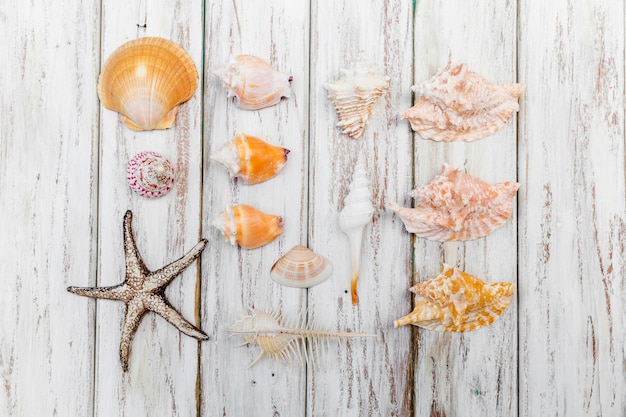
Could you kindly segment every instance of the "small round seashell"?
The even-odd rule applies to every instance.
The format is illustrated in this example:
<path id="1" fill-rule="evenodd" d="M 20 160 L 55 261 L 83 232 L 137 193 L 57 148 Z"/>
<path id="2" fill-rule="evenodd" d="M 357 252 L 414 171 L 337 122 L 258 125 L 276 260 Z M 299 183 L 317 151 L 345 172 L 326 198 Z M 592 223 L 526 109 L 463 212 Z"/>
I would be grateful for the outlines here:
<path id="1" fill-rule="evenodd" d="M 174 170 L 170 162 L 163 156 L 155 152 L 149 151 L 137 153 L 129 162 L 127 168 L 127 180 L 132 190 L 144 197 L 151 198 L 157 198 L 163 196 L 172 188 L 175 179 Z"/>
<path id="2" fill-rule="evenodd" d="M 270 276 L 272 280 L 282 285 L 299 288 L 308 288 L 320 284 L 330 277 L 333 269 L 331 264 L 328 260 L 303 246 L 297 245 L 281 258 L 277 260 L 271 269 Z"/>

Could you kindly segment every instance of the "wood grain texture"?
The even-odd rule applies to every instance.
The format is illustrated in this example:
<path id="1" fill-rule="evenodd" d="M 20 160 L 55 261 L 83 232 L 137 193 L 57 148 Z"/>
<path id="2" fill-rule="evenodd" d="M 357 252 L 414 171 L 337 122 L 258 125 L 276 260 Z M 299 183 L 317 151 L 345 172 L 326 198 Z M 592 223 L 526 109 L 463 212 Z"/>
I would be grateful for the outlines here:
<path id="1" fill-rule="evenodd" d="M 305 388 L 305 370 L 296 363 L 282 365 L 266 357 L 250 369 L 246 368 L 260 352 L 258 346 L 235 347 L 243 342 L 239 337 L 229 335 L 226 328 L 251 308 L 261 311 L 277 311 L 288 320 L 294 320 L 306 311 L 306 290 L 283 287 L 270 280 L 269 272 L 274 262 L 294 246 L 306 242 L 307 206 L 308 110 L 308 62 L 309 10 L 308 3 L 283 0 L 255 2 L 237 0 L 232 2 L 211 1 L 206 3 L 205 36 L 205 105 L 203 211 L 203 233 L 210 241 L 210 248 L 202 263 L 202 285 L 203 321 L 211 340 L 202 347 L 202 414 L 207 416 L 222 415 L 273 415 L 296 416 L 304 414 Z M 239 109 L 228 97 L 221 81 L 211 73 L 226 66 L 230 58 L 240 54 L 250 54 L 261 58 L 283 73 L 293 76 L 291 96 L 272 107 L 253 111 Z M 240 181 L 231 179 L 223 165 L 208 158 L 239 131 L 266 139 L 270 143 L 290 149 L 286 166 L 278 176 L 260 184 L 245 185 Z M 230 204 L 249 204 L 265 212 L 282 216 L 285 232 L 268 245 L 249 250 L 230 245 L 210 223 Z"/>
<path id="2" fill-rule="evenodd" d="M 520 78 L 529 85 L 521 110 L 519 168 L 524 191 L 520 214 L 520 414 L 526 416 L 623 416 L 626 412 L 625 334 L 626 300 L 624 245 L 625 219 L 624 156 L 624 5 L 620 2 L 589 1 L 582 4 L 564 1 L 542 4 L 522 0 L 520 9 Z"/>
<path id="3" fill-rule="evenodd" d="M 409 1 L 385 2 L 318 1 L 313 3 L 311 53 L 311 143 L 309 246 L 330 259 L 335 268 L 331 280 L 309 290 L 309 313 L 319 327 L 336 331 L 362 332 L 377 335 L 373 338 L 332 341 L 326 349 L 320 349 L 318 365 L 308 373 L 307 416 L 403 416 L 411 414 L 411 347 L 409 329 L 393 329 L 393 321 L 411 307 L 407 291 L 410 281 L 410 239 L 399 220 L 383 210 L 386 199 L 398 199 L 411 187 L 412 149 L 410 130 L 399 118 L 398 110 L 410 105 L 412 19 Z M 337 125 L 337 114 L 324 89 L 324 83 L 340 78 L 342 68 L 349 68 L 360 58 L 391 78 L 390 89 L 375 105 L 363 137 L 355 140 L 343 134 Z M 338 225 L 338 214 L 350 189 L 354 166 L 361 152 L 364 156 L 376 213 L 364 230 L 360 279 L 358 283 L 359 304 L 352 305 L 350 291 L 351 266 L 349 241 Z"/>
<path id="4" fill-rule="evenodd" d="M 121 122 L 118 113 L 102 108 L 100 138 L 99 211 L 99 245 L 98 286 L 115 285 L 123 280 L 125 271 L 122 228 L 122 218 L 127 208 L 133 211 L 133 229 L 139 250 L 148 268 L 156 269 L 179 258 L 198 242 L 200 226 L 201 136 L 201 88 L 191 99 L 180 106 L 174 126 L 167 130 L 134 132 Z M 142 320 L 132 344 L 129 371 L 123 374 L 119 358 L 119 345 L 124 307 L 122 303 L 104 300 L 97 303 L 96 416 L 136 415 L 158 415 L 187 416 L 195 414 L 197 407 L 196 389 L 198 342 L 180 332 L 157 315 L 150 313 Z M 102 62 L 123 43 L 142 36 L 159 36 L 172 40 L 188 52 L 200 73 L 202 68 L 202 13 L 200 5 L 193 5 L 183 1 L 165 0 L 146 2 L 102 2 Z M 133 192 L 126 183 L 126 165 L 135 154 L 146 149 L 159 152 L 171 161 L 176 171 L 176 182 L 170 193 L 158 199 L 146 199 Z M 195 322 L 197 269 L 192 265 L 167 287 L 166 296 L 171 303 L 188 320 Z"/>
<path id="5" fill-rule="evenodd" d="M 468 333 L 440 333 L 421 329 L 417 331 L 415 371 L 415 416 L 475 416 L 482 415 L 515 416 L 517 412 L 517 350 L 516 303 L 514 299 L 500 318 L 492 325 Z M 516 82 L 516 6 L 514 2 L 488 1 L 477 3 L 458 1 L 436 3 L 419 1 L 416 6 L 414 43 L 415 82 L 426 80 L 450 60 L 461 63 L 494 83 Z M 442 163 L 446 162 L 490 183 L 516 180 L 516 118 L 514 115 L 505 126 L 494 135 L 471 143 L 438 143 L 415 136 L 415 184 L 421 186 L 430 181 L 441 172 Z M 423 281 L 436 275 L 444 262 L 490 282 L 503 281 L 516 283 L 516 218 L 515 213 L 508 222 L 489 236 L 471 241 L 440 243 L 417 238 L 415 244 L 415 281 Z M 407 197 L 404 202 L 406 206 L 414 203 Z"/>
<path id="6" fill-rule="evenodd" d="M 88 285 L 95 280 L 95 206 L 97 194 L 96 159 L 98 132 L 98 111 L 95 80 L 98 68 L 98 3 L 93 1 L 55 3 L 36 1 L 29 5 L 18 2 L 3 2 L 0 7 L 0 140 L 0 227 L 3 237 L 0 247 L 0 321 L 0 416 L 57 415 L 91 415 L 93 408 L 93 371 L 94 305 L 77 302 L 65 289 L 67 285 Z"/>

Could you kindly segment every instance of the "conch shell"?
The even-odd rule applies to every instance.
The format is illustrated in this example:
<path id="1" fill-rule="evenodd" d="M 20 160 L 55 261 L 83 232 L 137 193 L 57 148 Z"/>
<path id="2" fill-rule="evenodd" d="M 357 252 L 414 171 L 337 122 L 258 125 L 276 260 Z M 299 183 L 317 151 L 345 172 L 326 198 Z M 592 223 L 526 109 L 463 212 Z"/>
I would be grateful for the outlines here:
<path id="1" fill-rule="evenodd" d="M 363 232 L 366 225 L 371 222 L 375 210 L 372 203 L 372 194 L 370 190 L 364 163 L 362 155 L 358 161 L 353 174 L 353 178 L 349 193 L 344 200 L 345 204 L 343 209 L 339 214 L 339 224 L 340 228 L 348 237 L 350 242 L 351 252 L 352 273 L 351 280 L 351 295 L 353 304 L 358 304 L 357 286 L 360 270 L 361 247 Z"/>
<path id="2" fill-rule="evenodd" d="M 305 246 L 297 245 L 277 261 L 271 268 L 270 277 L 273 281 L 286 286 L 300 288 L 308 288 L 321 283 L 328 279 L 331 275 L 333 270 L 332 265 L 328 260 L 312 251 Z"/>
<path id="3" fill-rule="evenodd" d="M 389 86 L 390 78 L 379 73 L 375 67 L 367 67 L 359 61 L 353 69 L 341 69 L 342 79 L 324 84 L 327 91 L 328 97 L 332 102 L 338 114 L 339 121 L 336 125 L 341 128 L 343 133 L 355 139 L 361 138 L 369 117 L 373 112 L 372 108 L 379 97 L 385 93 Z"/>
<path id="4" fill-rule="evenodd" d="M 402 207 L 393 202 L 387 202 L 387 208 L 399 214 L 408 232 L 431 240 L 444 241 L 465 241 L 485 236 L 504 224 L 511 214 L 512 201 L 520 184 L 515 182 L 509 182 L 490 184 L 470 175 L 459 171 L 444 163 L 442 169 L 442 173 L 423 187 L 414 189 L 410 195 L 415 198 L 418 203 L 414 209 Z"/>
<path id="5" fill-rule="evenodd" d="M 260 109 L 274 105 L 280 102 L 282 98 L 290 96 L 290 83 L 293 79 L 276 70 L 263 60 L 255 56 L 247 55 L 239 55 L 231 59 L 227 67 L 214 72 L 222 81 L 229 97 L 234 97 L 236 105 L 243 109 L 250 110 Z"/>
<path id="6" fill-rule="evenodd" d="M 448 61 L 448 65 L 430 79 L 411 88 L 419 98 L 414 106 L 401 114 L 402 118 L 410 121 L 413 130 L 425 138 L 437 141 L 474 141 L 493 134 L 504 125 L 514 112 L 519 110 L 518 100 L 524 88 L 523 84 L 507 84 L 495 85 L 474 72 L 468 70 L 465 64 L 455 65 Z"/>
<path id="7" fill-rule="evenodd" d="M 178 105 L 190 99 L 196 90 L 198 75 L 193 61 L 181 47 L 166 39 L 154 37 L 146 37 L 127 42 L 114 51 L 105 63 L 98 82 L 98 92 L 100 99 L 105 107 L 120 113 L 122 121 L 132 129 L 137 131 L 170 128 L 173 124 L 177 113 Z"/>
<path id="8" fill-rule="evenodd" d="M 285 148 L 271 145 L 259 138 L 242 133 L 239 133 L 219 150 L 211 156 L 211 159 L 218 161 L 228 169 L 231 177 L 237 177 L 242 179 L 245 184 L 254 184 L 262 182 L 272 178 L 278 174 L 285 166 L 287 159 L 287 155 L 290 151 Z"/>
<path id="9" fill-rule="evenodd" d="M 163 196 L 172 188 L 175 178 L 174 169 L 169 161 L 161 155 L 155 152 L 149 151 L 137 153 L 130 161 L 127 166 L 127 180 L 132 190 L 139 194 L 140 196 L 150 198 L 157 198 Z"/>
<path id="10" fill-rule="evenodd" d="M 418 283 L 409 290 L 415 293 L 415 308 L 410 314 L 395 321 L 393 326 L 398 327 L 403 325 L 410 324 L 437 331 L 461 332 L 475 329 L 493 323 L 507 307 L 514 292 L 514 284 L 506 282 L 487 283 L 467 273 L 443 263 L 441 272 L 435 277 L 427 281 Z"/>
<path id="11" fill-rule="evenodd" d="M 221 231 L 225 239 L 233 245 L 237 244 L 241 247 L 247 249 L 251 249 L 259 247 L 269 243 L 283 232 L 282 225 L 282 218 L 278 216 L 265 213 L 249 205 L 234 205 L 225 209 L 214 221 L 212 225 Z"/>

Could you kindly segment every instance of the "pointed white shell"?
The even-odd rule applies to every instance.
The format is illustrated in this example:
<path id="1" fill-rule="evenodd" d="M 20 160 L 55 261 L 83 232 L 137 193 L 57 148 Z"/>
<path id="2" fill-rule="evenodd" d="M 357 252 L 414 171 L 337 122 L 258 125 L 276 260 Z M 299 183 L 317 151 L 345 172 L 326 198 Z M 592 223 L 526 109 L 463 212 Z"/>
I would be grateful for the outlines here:
<path id="1" fill-rule="evenodd" d="M 368 67 L 359 61 L 353 69 L 342 69 L 342 78 L 325 84 L 329 98 L 337 110 L 339 120 L 337 126 L 342 128 L 342 132 L 355 139 L 361 138 L 369 117 L 372 113 L 372 107 L 381 95 L 388 90 L 390 78 L 381 74 L 375 67 Z"/>
<path id="2" fill-rule="evenodd" d="M 138 153 L 129 162 L 127 168 L 127 180 L 132 190 L 144 197 L 151 198 L 157 198 L 166 194 L 172 187 L 175 179 L 174 170 L 170 162 L 165 157 L 155 152 L 147 151 Z"/>
<path id="3" fill-rule="evenodd" d="M 273 265 L 270 274 L 272 280 L 282 285 L 299 288 L 308 288 L 321 283 L 328 279 L 332 273 L 332 265 L 328 260 L 305 247 L 298 245 L 293 248 Z"/>

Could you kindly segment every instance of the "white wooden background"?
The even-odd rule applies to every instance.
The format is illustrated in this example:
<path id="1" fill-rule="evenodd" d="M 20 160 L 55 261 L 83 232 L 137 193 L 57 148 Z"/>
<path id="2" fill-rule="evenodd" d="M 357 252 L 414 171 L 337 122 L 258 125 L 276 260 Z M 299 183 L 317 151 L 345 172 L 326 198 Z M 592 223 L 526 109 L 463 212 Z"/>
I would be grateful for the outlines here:
<path id="1" fill-rule="evenodd" d="M 626 219 L 624 126 L 625 14 L 623 2 L 598 0 L 508 1 L 267 0 L 263 1 L 107 0 L 0 0 L 0 385 L 0 416 L 617 416 L 626 416 Z M 188 51 L 201 74 L 198 93 L 181 108 L 173 130 L 135 133 L 120 123 L 117 114 L 101 107 L 95 89 L 102 62 L 122 43 L 144 35 L 170 38 Z M 431 75 L 451 57 L 495 82 L 526 83 L 519 114 L 495 135 L 474 143 L 440 144 L 414 137 L 398 114 L 412 104 L 410 85 Z M 512 220 L 490 236 L 466 243 L 438 243 L 410 237 L 398 219 L 382 209 L 387 198 L 410 205 L 406 192 L 436 175 L 444 161 L 491 182 L 521 181 Z M 118 355 L 123 303 L 80 298 L 65 291 L 67 285 L 113 285 L 123 280 L 122 215 L 132 208 L 138 246 L 149 268 L 157 268 L 181 256 L 203 236 L 210 241 L 199 263 L 176 279 L 165 292 L 174 306 L 208 333 L 210 340 L 198 344 L 152 313 L 144 319 L 133 342 L 129 372 L 122 373 Z M 410 283 L 433 276 L 445 260 L 487 280 L 515 282 L 517 297 L 494 325 L 466 334 L 443 334 L 408 327 L 393 329 L 393 320 L 411 311 Z M 259 353 L 255 347 L 234 347 L 240 342 L 225 330 L 248 306 L 279 311 L 289 318 L 304 312 L 321 328 L 377 333 L 379 337 L 335 343 L 319 353 L 316 369 L 263 361 L 249 370 L 245 366 Z M 322 88 L 360 53 L 391 77 L 391 90 L 382 98 L 362 140 L 350 141 L 335 128 L 336 115 Z M 248 112 L 235 108 L 212 73 L 239 52 L 258 55 L 294 77 L 292 98 L 270 109 Z M 285 172 L 268 182 L 248 187 L 230 180 L 225 170 L 207 157 L 239 130 L 267 138 L 292 150 Z M 365 232 L 359 306 L 350 304 L 348 242 L 336 223 L 350 184 L 353 162 L 363 149 L 378 211 Z M 230 247 L 210 225 L 212 218 L 229 203 L 248 203 L 285 218 L 285 233 L 269 246 L 249 251 Z M 331 259 L 336 269 L 331 280 L 308 291 L 281 287 L 269 280 L 268 272 L 275 259 L 300 242 Z M 173 160 L 179 176 L 172 192 L 158 201 L 142 200 L 125 185 L 125 164 L 141 150 L 157 150 Z"/>

